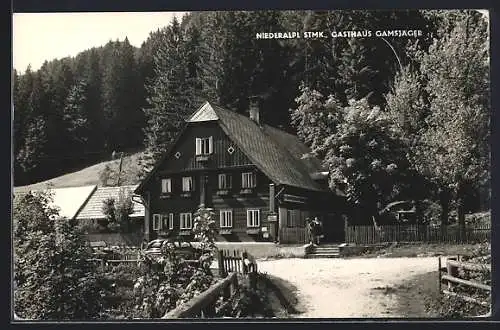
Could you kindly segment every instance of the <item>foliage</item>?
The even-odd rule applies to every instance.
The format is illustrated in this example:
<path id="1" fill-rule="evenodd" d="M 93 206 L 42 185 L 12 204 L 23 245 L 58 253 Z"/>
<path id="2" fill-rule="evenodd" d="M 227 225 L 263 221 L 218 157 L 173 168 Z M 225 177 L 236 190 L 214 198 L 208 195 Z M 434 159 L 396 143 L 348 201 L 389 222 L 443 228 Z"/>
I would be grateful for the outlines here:
<path id="1" fill-rule="evenodd" d="M 236 317 L 272 317 L 274 314 L 269 301 L 269 294 L 264 287 L 260 287 L 257 283 L 263 283 L 262 277 L 266 274 L 256 273 L 254 274 L 238 274 L 239 289 L 231 303 L 225 310 L 221 310 L 220 312 L 223 316 Z M 254 279 L 250 280 L 252 276 Z"/>
<path id="2" fill-rule="evenodd" d="M 473 302 L 468 302 L 458 297 L 448 296 L 444 295 L 440 299 L 437 305 L 439 315 L 443 317 L 460 318 L 483 315 L 487 314 L 491 311 L 491 307 L 483 306 Z M 472 263 L 485 266 L 484 270 L 475 271 L 460 269 L 458 277 L 491 286 L 491 272 L 487 270 L 486 265 L 491 265 L 491 243 L 485 243 L 478 246 L 472 255 L 463 257 L 464 262 Z M 491 292 L 486 291 L 458 284 L 453 287 L 452 291 L 465 295 L 478 300 L 486 302 L 491 305 Z"/>
<path id="3" fill-rule="evenodd" d="M 367 215 L 374 216 L 389 202 L 402 193 L 402 183 L 405 179 L 403 175 L 408 167 L 403 145 L 399 137 L 392 127 L 387 115 L 377 107 L 371 107 L 366 98 L 358 101 L 352 99 L 345 108 L 331 96 L 326 100 L 320 93 L 303 87 L 302 94 L 297 98 L 298 108 L 292 112 L 292 117 L 298 128 L 299 136 L 312 148 L 313 152 L 323 158 L 325 166 L 330 169 L 330 188 L 345 191 L 347 198 L 353 203 L 361 206 Z"/>
<path id="4" fill-rule="evenodd" d="M 32 183 L 48 177 L 58 175 L 80 165 L 82 161 L 91 162 L 102 159 L 113 150 L 146 147 L 145 168 L 149 169 L 182 126 L 183 119 L 197 108 L 202 100 L 214 101 L 239 113 L 247 112 L 249 96 L 259 96 L 262 108 L 261 119 L 271 125 L 291 130 L 287 110 L 293 105 L 297 89 L 303 80 L 308 87 L 326 95 L 333 95 L 346 106 L 348 98 L 361 98 L 371 91 L 370 102 L 385 107 L 381 96 L 386 92 L 398 66 L 395 54 L 381 38 L 341 38 L 273 40 L 255 39 L 255 26 L 261 26 L 267 31 L 330 31 L 392 28 L 400 22 L 434 33 L 436 26 L 448 23 L 417 11 L 250 11 L 199 12 L 191 13 L 157 31 L 153 31 L 139 48 L 132 47 L 128 40 L 114 41 L 83 51 L 74 57 L 48 61 L 38 70 L 14 74 L 14 121 L 16 185 Z M 403 63 L 409 61 L 405 55 L 406 38 L 393 38 L 390 43 Z M 60 146 L 61 139 L 72 141 L 78 146 Z M 427 37 L 419 39 L 419 43 L 425 51 L 428 41 Z M 44 123 L 39 127 L 33 123 Z"/>
<path id="5" fill-rule="evenodd" d="M 133 205 L 131 193 L 124 188 L 120 188 L 118 199 L 111 197 L 108 198 L 103 201 L 102 211 L 105 216 L 105 220 L 100 223 L 105 229 L 108 229 L 113 231 L 128 232 L 130 228 L 130 216 L 133 212 Z"/>
<path id="6" fill-rule="evenodd" d="M 161 30 L 157 36 L 161 40 L 154 55 L 154 66 L 155 78 L 147 83 L 148 97 L 148 106 L 144 108 L 147 124 L 144 128 L 146 152 L 144 162 L 144 170 L 149 170 L 156 162 L 173 140 L 183 126 L 186 118 L 200 103 L 196 95 L 197 84 L 196 72 L 190 72 L 190 61 L 197 61 L 189 54 L 188 43 L 188 36 L 181 28 L 178 20 L 174 19 L 171 25 Z"/>
<path id="7" fill-rule="evenodd" d="M 214 282 L 214 277 L 210 269 L 214 256 L 215 245 L 214 241 L 212 212 L 202 207 L 198 211 L 194 219 L 195 236 L 203 248 L 203 252 L 198 261 L 197 265 L 186 263 L 180 255 L 176 253 L 174 244 L 166 244 L 160 256 L 142 255 L 141 260 L 145 271 L 143 275 L 138 278 L 134 286 L 135 306 L 135 312 L 134 317 L 143 318 L 160 318 L 167 312 L 192 298 L 210 287 Z"/>
<path id="8" fill-rule="evenodd" d="M 489 180 L 489 68 L 488 37 L 486 23 L 479 13 L 471 11 L 463 11 L 456 14 L 445 15 L 437 11 L 434 18 L 443 24 L 428 51 L 416 51 L 414 56 L 418 66 L 412 70 L 407 67 L 396 76 L 394 88 L 387 98 L 389 110 L 396 126 L 404 137 L 412 167 L 433 184 L 439 194 L 442 211 L 441 220 L 444 228 L 448 221 L 450 201 L 454 198 L 462 236 L 465 228 L 465 198 Z"/>
<path id="9" fill-rule="evenodd" d="M 50 193 L 28 193 L 16 201 L 13 214 L 14 228 L 14 246 L 15 278 L 16 286 L 14 302 L 16 312 L 21 318 L 46 320 L 91 319 L 97 318 L 102 306 L 102 298 L 95 266 L 86 259 L 91 257 L 75 221 L 57 217 L 59 213 L 50 206 L 51 198 Z"/>

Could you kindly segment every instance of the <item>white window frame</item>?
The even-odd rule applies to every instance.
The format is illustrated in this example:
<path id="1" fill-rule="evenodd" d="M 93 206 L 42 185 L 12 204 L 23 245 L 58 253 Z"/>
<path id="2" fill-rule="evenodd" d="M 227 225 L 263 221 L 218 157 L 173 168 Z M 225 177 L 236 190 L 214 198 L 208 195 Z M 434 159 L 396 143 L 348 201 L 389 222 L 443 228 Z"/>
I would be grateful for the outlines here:
<path id="1" fill-rule="evenodd" d="M 232 228 L 233 226 L 233 213 L 232 209 L 223 209 L 221 210 L 220 211 L 220 228 Z M 229 214 L 229 219 L 228 217 Z"/>
<path id="2" fill-rule="evenodd" d="M 231 189 L 232 187 L 232 175 L 227 173 L 222 173 L 218 175 L 218 186 L 219 190 Z"/>
<path id="3" fill-rule="evenodd" d="M 192 229 L 193 224 L 192 217 L 192 213 L 180 213 L 179 217 L 180 219 L 180 230 L 185 230 Z M 189 226 L 186 226 L 186 220 L 189 219 Z"/>
<path id="4" fill-rule="evenodd" d="M 174 213 L 169 213 L 168 216 L 168 226 L 169 230 L 173 230 L 174 228 Z"/>
<path id="5" fill-rule="evenodd" d="M 247 227 L 250 228 L 255 228 L 260 227 L 260 209 L 247 209 Z M 255 218 L 255 214 L 257 218 L 256 220 Z"/>
<path id="6" fill-rule="evenodd" d="M 161 225 L 162 215 L 160 214 L 153 214 L 152 223 L 152 227 L 153 231 L 159 231 L 161 229 Z"/>
<path id="7" fill-rule="evenodd" d="M 189 192 L 194 191 L 194 179 L 192 176 L 188 176 L 186 177 L 182 177 L 182 191 L 185 192 Z"/>
<path id="8" fill-rule="evenodd" d="M 171 193 L 172 191 L 172 179 L 170 178 L 165 178 L 161 180 L 161 192 L 164 193 Z"/>
<path id="9" fill-rule="evenodd" d="M 161 217 L 161 230 L 165 230 L 167 229 L 172 230 L 173 228 L 173 218 L 174 214 L 173 213 L 169 213 L 167 214 L 162 214 Z"/>
<path id="10" fill-rule="evenodd" d="M 241 185 L 243 189 L 254 188 L 256 187 L 257 183 L 256 173 L 254 172 L 243 172 L 242 175 L 242 180 Z"/>
<path id="11" fill-rule="evenodd" d="M 213 138 L 211 135 L 210 137 L 198 138 L 195 139 L 195 155 L 208 155 L 213 153 Z"/>

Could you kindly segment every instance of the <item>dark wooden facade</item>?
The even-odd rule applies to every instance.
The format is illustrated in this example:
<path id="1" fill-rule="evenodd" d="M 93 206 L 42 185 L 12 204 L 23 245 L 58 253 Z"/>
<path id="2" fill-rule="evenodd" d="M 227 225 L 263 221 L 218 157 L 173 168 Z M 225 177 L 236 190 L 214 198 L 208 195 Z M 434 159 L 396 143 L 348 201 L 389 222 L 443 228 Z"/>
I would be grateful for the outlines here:
<path id="1" fill-rule="evenodd" d="M 176 142 L 143 185 L 139 193 L 143 198 L 146 207 L 145 236 L 148 240 L 156 238 L 160 234 L 170 236 L 185 235 L 186 240 L 190 238 L 190 230 L 180 230 L 180 213 L 189 213 L 194 214 L 202 203 L 207 207 L 213 209 L 215 220 L 219 230 L 218 241 L 279 241 L 279 228 L 283 226 L 304 228 L 306 217 L 319 216 L 323 221 L 327 220 L 326 228 L 336 234 L 330 236 L 330 240 L 343 241 L 343 221 L 339 219 L 343 202 L 327 189 L 316 191 L 273 182 L 263 171 L 261 165 L 251 162 L 252 155 L 247 155 L 225 132 L 218 121 L 189 122 Z M 212 138 L 212 153 L 206 157 L 196 156 L 196 138 Z M 152 227 L 154 214 L 163 215 L 173 214 L 173 226 L 165 225 L 159 231 Z M 255 172 L 256 186 L 250 189 L 242 188 L 242 173 Z M 220 210 L 232 210 L 232 228 L 221 228 Z M 248 210 L 258 210 L 260 220 L 257 227 L 248 226 Z M 219 189 L 219 174 L 231 175 L 231 187 L 227 189 Z M 192 177 L 194 182 L 194 190 L 187 193 L 182 190 L 182 177 Z M 162 194 L 162 179 L 171 179 L 171 192 Z"/>

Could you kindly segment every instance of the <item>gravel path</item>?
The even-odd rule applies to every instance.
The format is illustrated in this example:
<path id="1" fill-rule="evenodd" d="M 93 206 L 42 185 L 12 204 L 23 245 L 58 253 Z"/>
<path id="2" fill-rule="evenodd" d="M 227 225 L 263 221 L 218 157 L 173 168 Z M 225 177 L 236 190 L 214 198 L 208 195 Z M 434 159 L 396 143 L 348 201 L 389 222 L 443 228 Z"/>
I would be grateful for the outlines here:
<path id="1" fill-rule="evenodd" d="M 297 295 L 301 305 L 306 309 L 305 313 L 296 316 L 305 318 L 342 318 L 365 317 L 403 317 L 396 312 L 396 295 L 398 287 L 406 278 L 419 274 L 433 271 L 437 269 L 438 257 L 429 257 L 427 258 L 382 258 L 360 259 L 283 259 L 258 262 L 259 270 L 281 278 L 295 285 L 298 290 Z"/>

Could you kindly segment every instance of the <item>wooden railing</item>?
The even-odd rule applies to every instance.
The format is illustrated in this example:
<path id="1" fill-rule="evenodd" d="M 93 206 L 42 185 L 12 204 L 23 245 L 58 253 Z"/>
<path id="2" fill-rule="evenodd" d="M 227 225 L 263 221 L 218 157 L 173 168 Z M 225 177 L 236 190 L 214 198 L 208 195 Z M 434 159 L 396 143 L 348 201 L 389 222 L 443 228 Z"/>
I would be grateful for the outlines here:
<path id="1" fill-rule="evenodd" d="M 459 269 L 491 273 L 491 266 L 479 264 L 463 262 L 460 261 L 460 255 L 455 258 L 447 258 L 444 268 L 442 265 L 441 258 L 438 259 L 439 292 L 446 295 L 458 297 L 465 301 L 471 302 L 485 306 L 489 306 L 491 303 L 471 297 L 463 293 L 452 290 L 457 284 L 486 291 L 491 293 L 491 286 L 478 282 L 460 278 L 459 275 Z M 445 288 L 443 288 L 443 284 L 446 284 Z"/>
<path id="2" fill-rule="evenodd" d="M 224 310 L 227 305 L 231 304 L 233 298 L 239 290 L 239 286 L 237 274 L 239 273 L 248 276 L 251 287 L 255 288 L 257 279 L 257 263 L 253 257 L 245 251 L 233 250 L 235 251 L 219 250 L 217 257 L 218 261 L 219 275 L 222 279 L 203 292 L 186 303 L 166 313 L 162 319 L 177 318 L 206 318 L 215 317 L 220 310 Z M 222 295 L 222 302 L 216 311 L 216 303 Z"/>
<path id="3" fill-rule="evenodd" d="M 214 317 L 217 313 L 215 304 L 222 295 L 223 299 L 223 303 L 219 308 L 224 308 L 227 304 L 231 303 L 231 299 L 238 290 L 239 286 L 238 281 L 237 274 L 233 272 L 213 285 L 208 289 L 197 296 L 196 296 L 186 303 L 166 313 L 161 319 L 190 318 L 194 318 L 199 317 L 203 318 Z"/>
<path id="4" fill-rule="evenodd" d="M 367 244 L 374 244 L 390 242 L 417 242 L 440 243 L 460 243 L 460 237 L 458 227 L 447 228 L 444 234 L 440 227 L 432 227 L 428 225 L 406 224 L 398 225 L 382 225 L 377 228 L 371 225 L 351 226 L 347 226 L 345 236 L 346 243 Z M 491 226 L 467 226 L 465 236 L 461 242 L 469 243 L 489 241 L 491 238 Z"/>

